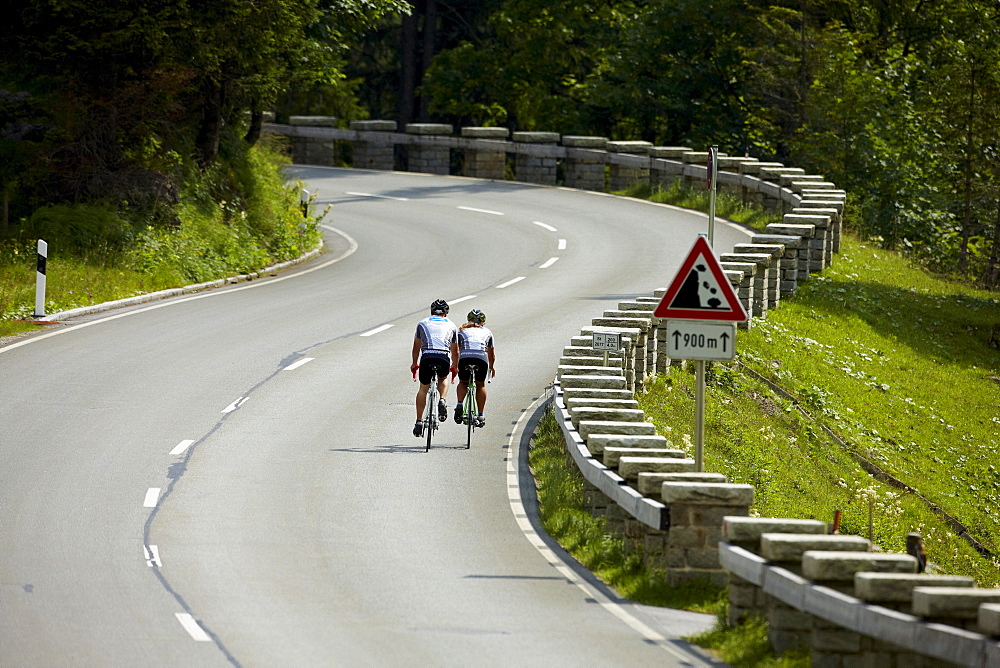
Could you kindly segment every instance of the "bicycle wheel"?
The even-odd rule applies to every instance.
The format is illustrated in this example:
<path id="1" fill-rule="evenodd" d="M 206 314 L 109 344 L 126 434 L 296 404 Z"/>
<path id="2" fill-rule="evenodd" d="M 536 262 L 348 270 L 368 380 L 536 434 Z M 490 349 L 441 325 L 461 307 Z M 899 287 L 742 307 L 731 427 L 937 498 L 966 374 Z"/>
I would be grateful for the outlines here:
<path id="1" fill-rule="evenodd" d="M 475 427 L 475 417 L 478 411 L 476 403 L 475 394 L 476 390 L 475 381 L 474 367 L 470 365 L 467 369 L 469 376 L 469 380 L 464 404 L 465 419 L 467 426 L 467 440 L 466 449 L 471 449 L 471 440 Z"/>
<path id="2" fill-rule="evenodd" d="M 437 426 L 436 416 L 435 412 L 437 408 L 438 397 L 437 396 L 437 378 L 435 374 L 431 381 L 431 388 L 428 392 L 427 401 L 427 407 L 425 421 L 425 427 L 426 445 L 425 452 L 429 452 L 431 445 L 433 433 Z"/>
<path id="3" fill-rule="evenodd" d="M 466 449 L 470 449 L 472 434 L 474 430 L 476 405 L 473 395 L 474 389 L 469 389 L 467 393 L 464 408 L 465 414 L 464 418 L 467 425 L 467 440 Z"/>

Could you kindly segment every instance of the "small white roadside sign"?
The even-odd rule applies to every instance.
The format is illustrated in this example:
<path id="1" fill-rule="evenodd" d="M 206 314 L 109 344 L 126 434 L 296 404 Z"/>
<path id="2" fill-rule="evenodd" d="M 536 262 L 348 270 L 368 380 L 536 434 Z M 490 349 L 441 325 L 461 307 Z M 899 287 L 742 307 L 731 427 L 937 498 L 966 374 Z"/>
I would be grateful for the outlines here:
<path id="1" fill-rule="evenodd" d="M 725 361 L 735 359 L 735 323 L 725 322 L 712 322 L 696 320 L 672 320 L 667 320 L 667 354 L 672 359 Z"/>
<path id="2" fill-rule="evenodd" d="M 599 332 L 595 331 L 593 334 L 593 350 L 613 352 L 617 351 L 621 349 L 621 334 L 617 332 Z"/>

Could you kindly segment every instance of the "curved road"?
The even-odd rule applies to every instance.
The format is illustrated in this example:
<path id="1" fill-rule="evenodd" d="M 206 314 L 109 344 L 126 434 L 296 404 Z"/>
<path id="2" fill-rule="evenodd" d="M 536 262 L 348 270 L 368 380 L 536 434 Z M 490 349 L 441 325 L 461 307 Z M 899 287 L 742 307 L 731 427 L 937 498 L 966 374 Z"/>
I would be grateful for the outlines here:
<path id="1" fill-rule="evenodd" d="M 0 349 L 0 665 L 705 665 L 705 657 L 675 638 L 712 625 L 706 616 L 647 608 L 618 600 L 532 528 L 531 482 L 523 463 L 524 448 L 563 345 L 602 310 L 669 283 L 706 219 L 700 214 L 593 193 L 450 177 L 299 167 L 294 171 L 333 208 L 326 222 L 326 254 L 278 277 L 73 320 Z M 446 423 L 430 453 L 412 436 L 414 384 L 407 369 L 414 326 L 438 296 L 453 302 L 453 320 L 475 306 L 485 311 L 497 339 L 497 376 L 490 388 L 488 423 L 466 452 L 461 427 Z M 745 231 L 719 224 L 716 249 L 747 239 Z"/>

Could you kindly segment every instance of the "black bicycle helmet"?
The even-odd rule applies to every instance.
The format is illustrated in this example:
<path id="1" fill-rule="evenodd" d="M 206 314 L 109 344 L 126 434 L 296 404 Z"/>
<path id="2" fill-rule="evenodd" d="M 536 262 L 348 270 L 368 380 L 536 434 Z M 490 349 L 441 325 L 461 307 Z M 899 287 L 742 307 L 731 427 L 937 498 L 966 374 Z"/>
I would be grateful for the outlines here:
<path id="1" fill-rule="evenodd" d="M 431 305 L 430 309 L 432 314 L 437 315 L 443 315 L 448 313 L 450 309 L 448 304 L 445 300 L 437 299 Z"/>
<path id="2" fill-rule="evenodd" d="M 474 309 L 468 313 L 467 317 L 469 322 L 481 325 L 485 323 L 486 319 L 486 315 L 482 311 L 478 309 Z"/>

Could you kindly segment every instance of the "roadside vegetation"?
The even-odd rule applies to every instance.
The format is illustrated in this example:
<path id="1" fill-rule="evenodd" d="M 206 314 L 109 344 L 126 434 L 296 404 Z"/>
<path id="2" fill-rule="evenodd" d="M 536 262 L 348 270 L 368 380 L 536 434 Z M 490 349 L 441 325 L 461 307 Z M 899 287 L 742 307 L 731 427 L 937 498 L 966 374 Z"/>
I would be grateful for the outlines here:
<path id="1" fill-rule="evenodd" d="M 300 201 L 301 184 L 285 181 L 281 169 L 288 162 L 278 146 L 265 140 L 223 165 L 206 171 L 196 170 L 185 179 L 173 210 L 173 224 L 137 226 L 111 208 L 98 205 L 54 205 L 38 209 L 26 223 L 25 237 L 0 241 L 0 337 L 39 327 L 30 323 L 35 305 L 36 237 L 43 237 L 48 243 L 46 314 L 258 270 L 272 264 L 294 258 L 316 247 L 321 237 L 315 218 L 304 211 Z"/>

